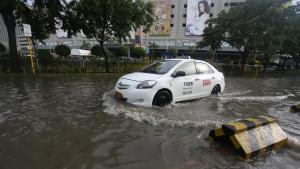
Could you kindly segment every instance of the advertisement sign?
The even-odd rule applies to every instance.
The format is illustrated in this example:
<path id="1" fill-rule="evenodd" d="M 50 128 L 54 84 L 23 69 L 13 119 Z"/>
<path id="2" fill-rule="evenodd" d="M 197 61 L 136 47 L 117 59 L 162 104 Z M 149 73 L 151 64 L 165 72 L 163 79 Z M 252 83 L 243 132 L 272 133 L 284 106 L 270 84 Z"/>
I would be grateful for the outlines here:
<path id="1" fill-rule="evenodd" d="M 155 20 L 153 25 L 150 30 L 150 35 L 165 36 L 171 35 L 170 34 L 170 27 L 171 9 L 171 0 L 154 0 L 150 1 L 152 2 L 154 6 L 154 10 Z"/>
<path id="2" fill-rule="evenodd" d="M 24 36 L 31 37 L 32 35 L 31 29 L 31 25 L 27 24 L 23 24 L 23 30 Z"/>
<path id="3" fill-rule="evenodd" d="M 300 0 L 296 1 L 295 0 L 296 6 L 296 14 L 299 15 L 300 15 Z"/>
<path id="4" fill-rule="evenodd" d="M 211 1 L 209 0 L 188 0 L 187 7 L 187 11 L 186 26 L 185 35 L 202 35 L 203 33 L 203 31 L 207 26 L 208 25 L 204 23 L 209 19 L 210 11 L 210 7 Z"/>

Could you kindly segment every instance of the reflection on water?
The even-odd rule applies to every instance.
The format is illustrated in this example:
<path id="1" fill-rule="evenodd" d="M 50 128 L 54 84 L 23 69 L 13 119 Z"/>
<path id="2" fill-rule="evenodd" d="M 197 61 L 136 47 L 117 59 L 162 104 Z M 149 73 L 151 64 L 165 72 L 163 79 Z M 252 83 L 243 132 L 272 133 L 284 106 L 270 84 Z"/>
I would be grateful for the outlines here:
<path id="1" fill-rule="evenodd" d="M 86 75 L 42 75 L 36 78 L 22 75 L 0 75 L 0 168 L 7 169 L 49 169 L 68 169 L 99 169 L 106 168 L 121 169 L 160 168 L 164 169 L 233 168 L 300 168 L 300 152 L 287 147 L 275 153 L 269 154 L 262 158 L 256 159 L 246 163 L 237 160 L 234 152 L 226 146 L 211 142 L 207 138 L 209 130 L 225 122 L 251 116 L 268 115 L 275 117 L 284 130 L 289 134 L 300 139 L 300 114 L 288 113 L 290 106 L 299 102 L 300 98 L 300 77 L 250 79 L 249 78 L 227 77 L 225 93 L 220 96 L 209 97 L 191 101 L 177 103 L 164 107 L 142 108 L 124 103 L 112 97 L 114 83 L 121 75 L 102 74 Z"/>

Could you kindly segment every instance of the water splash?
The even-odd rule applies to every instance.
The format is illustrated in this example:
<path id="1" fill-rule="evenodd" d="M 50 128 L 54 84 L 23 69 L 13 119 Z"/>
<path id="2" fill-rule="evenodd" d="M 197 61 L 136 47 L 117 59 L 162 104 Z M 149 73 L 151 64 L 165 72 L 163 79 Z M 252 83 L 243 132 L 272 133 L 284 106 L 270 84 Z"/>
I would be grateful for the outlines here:
<path id="1" fill-rule="evenodd" d="M 290 94 L 289 95 L 273 96 L 246 96 L 234 97 L 230 97 L 224 96 L 218 97 L 220 100 L 225 101 L 235 100 L 240 101 L 258 102 L 275 102 L 287 99 L 290 97 L 294 97 L 296 95 Z"/>
<path id="2" fill-rule="evenodd" d="M 252 90 L 247 90 L 243 92 L 239 92 L 227 93 L 221 95 L 221 96 L 228 97 L 229 96 L 233 96 L 247 94 L 252 92 Z"/>
<path id="3" fill-rule="evenodd" d="M 219 120 L 215 120 L 214 118 L 208 119 L 192 118 L 195 116 L 189 117 L 191 116 L 185 115 L 190 112 L 186 112 L 182 113 L 179 109 L 178 112 L 173 112 L 169 113 L 166 111 L 183 107 L 191 103 L 184 102 L 182 103 L 175 103 L 171 104 L 164 108 L 156 107 L 148 108 L 138 107 L 131 105 L 125 103 L 118 100 L 113 97 L 113 91 L 105 92 L 102 98 L 103 100 L 103 106 L 105 107 L 104 112 L 111 115 L 120 116 L 124 116 L 133 120 L 140 122 L 145 122 L 155 126 L 160 125 L 164 125 L 174 127 L 194 128 L 199 127 L 208 127 L 208 126 L 212 128 L 221 126 L 222 122 Z M 194 111 L 189 113 L 195 113 Z"/>

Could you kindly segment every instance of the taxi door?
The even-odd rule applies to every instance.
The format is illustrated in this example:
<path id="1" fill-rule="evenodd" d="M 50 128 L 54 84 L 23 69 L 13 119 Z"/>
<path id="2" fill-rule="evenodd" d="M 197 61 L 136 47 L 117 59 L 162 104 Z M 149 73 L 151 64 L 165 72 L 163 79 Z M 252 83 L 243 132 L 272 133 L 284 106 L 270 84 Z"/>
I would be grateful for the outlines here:
<path id="1" fill-rule="evenodd" d="M 197 82 L 195 85 L 195 93 L 197 93 L 198 97 L 208 96 L 210 95 L 215 83 L 215 79 L 214 74 L 211 68 L 207 64 L 200 62 L 195 62 L 197 72 L 197 76 L 196 80 Z"/>
<path id="2" fill-rule="evenodd" d="M 173 86 L 173 99 L 175 102 L 178 101 L 186 100 L 195 98 L 195 79 L 197 75 L 196 72 L 196 70 L 194 62 L 188 62 L 183 64 L 177 68 L 173 74 L 172 84 Z M 184 72 L 184 75 L 176 76 L 178 77 L 174 76 L 179 72 Z"/>

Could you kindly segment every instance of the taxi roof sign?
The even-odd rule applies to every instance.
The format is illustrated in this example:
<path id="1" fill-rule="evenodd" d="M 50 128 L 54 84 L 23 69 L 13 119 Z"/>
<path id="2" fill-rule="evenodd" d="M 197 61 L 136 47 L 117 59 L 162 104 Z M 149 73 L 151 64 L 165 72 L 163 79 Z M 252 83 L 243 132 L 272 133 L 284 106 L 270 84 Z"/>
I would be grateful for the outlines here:
<path id="1" fill-rule="evenodd" d="M 191 59 L 191 57 L 189 56 L 177 56 L 176 59 Z"/>

